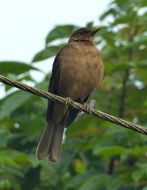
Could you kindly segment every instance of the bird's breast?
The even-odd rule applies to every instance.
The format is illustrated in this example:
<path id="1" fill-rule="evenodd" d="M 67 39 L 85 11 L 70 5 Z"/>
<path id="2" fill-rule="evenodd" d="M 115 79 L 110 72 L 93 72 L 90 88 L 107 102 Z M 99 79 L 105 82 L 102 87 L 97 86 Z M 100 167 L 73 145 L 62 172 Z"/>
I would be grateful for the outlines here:
<path id="1" fill-rule="evenodd" d="M 59 94 L 62 96 L 66 97 L 70 97 L 75 100 L 80 98 L 81 99 L 85 99 L 91 92 L 96 86 L 99 81 L 101 80 L 103 72 L 103 65 L 98 51 L 93 45 L 89 45 L 83 46 L 84 45 L 73 44 L 73 46 L 69 46 L 68 48 L 64 50 L 63 55 L 61 55 L 60 74 L 59 90 Z"/>

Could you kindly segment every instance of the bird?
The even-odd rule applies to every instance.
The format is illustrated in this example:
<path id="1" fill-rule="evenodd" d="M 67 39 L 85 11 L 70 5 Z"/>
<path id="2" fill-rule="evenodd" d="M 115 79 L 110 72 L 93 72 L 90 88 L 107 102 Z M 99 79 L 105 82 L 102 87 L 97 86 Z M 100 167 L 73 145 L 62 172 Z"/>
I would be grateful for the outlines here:
<path id="1" fill-rule="evenodd" d="M 102 28 L 98 27 L 96 28 L 81 28 L 73 32 L 73 33 L 69 39 L 67 45 L 61 48 L 54 60 L 49 86 L 49 92 L 63 97 L 70 98 L 74 101 L 85 105 L 91 93 L 101 81 L 103 74 L 104 67 L 100 52 L 95 46 L 93 42 L 93 36 Z M 44 131 L 37 148 L 36 153 L 37 159 L 40 160 L 46 159 L 50 162 L 54 163 L 60 160 L 61 149 L 64 130 L 66 128 L 74 121 L 80 112 L 80 111 L 70 107 L 67 109 L 65 109 L 65 105 L 48 99 L 48 104 L 46 121 L 46 125 Z"/>

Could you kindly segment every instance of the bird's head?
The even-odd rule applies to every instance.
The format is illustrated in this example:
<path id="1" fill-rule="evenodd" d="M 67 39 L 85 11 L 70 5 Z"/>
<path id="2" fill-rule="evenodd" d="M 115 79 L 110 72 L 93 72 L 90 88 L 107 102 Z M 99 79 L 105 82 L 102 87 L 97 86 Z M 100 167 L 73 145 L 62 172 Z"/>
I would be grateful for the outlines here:
<path id="1" fill-rule="evenodd" d="M 87 28 L 81 28 L 75 31 L 74 31 L 69 40 L 69 42 L 75 41 L 79 42 L 84 41 L 82 42 L 86 41 L 84 42 L 88 41 L 92 42 L 93 38 L 93 36 L 101 29 L 100 27 L 98 28 L 93 29 Z"/>

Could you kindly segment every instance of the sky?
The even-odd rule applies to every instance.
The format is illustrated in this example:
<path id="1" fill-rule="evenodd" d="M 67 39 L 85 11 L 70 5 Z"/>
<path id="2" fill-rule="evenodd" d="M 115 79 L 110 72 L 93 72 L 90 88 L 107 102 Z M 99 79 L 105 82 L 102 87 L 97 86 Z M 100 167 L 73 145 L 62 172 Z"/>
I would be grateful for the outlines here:
<path id="1" fill-rule="evenodd" d="M 53 1 L 47 0 L 0 0 L 0 61 L 8 60 L 15 61 L 20 61 L 30 63 L 33 57 L 36 53 L 44 48 L 45 43 L 45 38 L 50 30 L 56 25 L 69 24 L 74 24 L 83 27 L 86 23 L 90 21 L 94 21 L 95 25 L 98 26 L 104 24 L 99 22 L 98 18 L 108 7 L 110 0 L 92 0 L 88 1 L 84 0 L 51 0 Z M 51 70 L 53 59 L 49 60 L 51 61 L 47 60 L 42 62 L 34 65 L 46 72 L 48 72 Z M 40 80 L 43 78 L 43 74 L 32 71 L 32 76 Z M 0 93 L 0 97 L 2 97 L 4 91 L 1 87 Z"/>
<path id="2" fill-rule="evenodd" d="M 107 6 L 110 0 L 102 0 L 104 1 L 96 0 L 92 0 L 88 1 L 84 0 L 52 0 L 54 1 L 46 0 L 0 0 L 0 60 L 17 60 L 25 62 L 30 62 L 33 56 L 44 47 L 44 40 L 47 34 L 55 25 L 60 24 L 76 24 L 81 26 L 85 26 L 88 21 L 95 21 L 95 24 L 97 25 L 101 24 L 98 21 L 98 16 L 102 14 L 107 8 Z"/>

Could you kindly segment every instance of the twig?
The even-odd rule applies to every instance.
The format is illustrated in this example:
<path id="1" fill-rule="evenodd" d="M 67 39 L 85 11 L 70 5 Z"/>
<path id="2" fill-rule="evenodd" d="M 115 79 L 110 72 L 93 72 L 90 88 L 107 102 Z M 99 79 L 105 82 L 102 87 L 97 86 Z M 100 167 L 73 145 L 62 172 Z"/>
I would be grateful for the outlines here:
<path id="1" fill-rule="evenodd" d="M 145 128 L 142 126 L 129 122 L 114 116 L 108 114 L 98 110 L 92 108 L 88 109 L 87 110 L 87 106 L 73 101 L 69 101 L 69 98 L 64 98 L 53 94 L 48 92 L 43 91 L 39 89 L 34 88 L 27 85 L 13 80 L 8 78 L 1 75 L 0 76 L 0 82 L 1 82 L 8 85 L 13 86 L 24 91 L 34 94 L 38 96 L 40 96 L 44 98 L 54 100 L 52 101 L 57 101 L 63 104 L 67 105 L 67 103 L 72 107 L 76 109 L 80 110 L 86 113 L 100 118 L 104 120 L 106 120 L 121 126 L 138 132 L 143 134 L 147 134 L 147 128 Z"/>
<path id="2" fill-rule="evenodd" d="M 126 97 L 127 90 L 126 87 L 127 89 L 127 84 L 129 77 L 129 70 L 126 70 L 124 73 L 123 80 L 122 89 L 121 89 L 120 104 L 118 117 L 123 118 L 125 113 L 125 109 Z"/>

